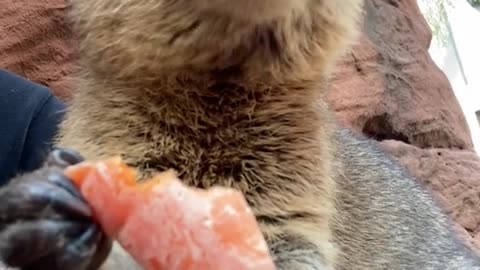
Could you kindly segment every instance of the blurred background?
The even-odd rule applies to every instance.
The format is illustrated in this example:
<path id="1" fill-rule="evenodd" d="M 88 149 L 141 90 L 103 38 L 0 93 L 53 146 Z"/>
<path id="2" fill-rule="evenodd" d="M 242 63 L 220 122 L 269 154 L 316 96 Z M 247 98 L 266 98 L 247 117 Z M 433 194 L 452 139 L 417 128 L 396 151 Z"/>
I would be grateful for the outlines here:
<path id="1" fill-rule="evenodd" d="M 459 101 L 471 131 L 473 140 L 477 153 L 480 153 L 480 0 L 419 0 L 419 6 L 427 21 L 432 29 L 433 37 L 432 43 L 429 51 L 433 59 L 447 76 Z"/>

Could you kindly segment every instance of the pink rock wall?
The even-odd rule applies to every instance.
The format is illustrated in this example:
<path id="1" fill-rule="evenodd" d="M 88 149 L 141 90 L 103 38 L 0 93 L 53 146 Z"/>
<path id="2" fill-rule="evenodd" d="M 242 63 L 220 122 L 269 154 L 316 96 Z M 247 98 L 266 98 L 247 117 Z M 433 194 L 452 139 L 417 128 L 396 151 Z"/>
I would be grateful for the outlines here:
<path id="1" fill-rule="evenodd" d="M 32 1 L 22 0 L 0 0 L 0 68 L 14 72 L 34 81 L 50 87 L 60 98 L 67 98 L 71 93 L 71 82 L 68 76 L 74 71 L 75 63 L 75 55 L 71 32 L 65 16 L 66 6 L 64 0 L 36 0 Z"/>

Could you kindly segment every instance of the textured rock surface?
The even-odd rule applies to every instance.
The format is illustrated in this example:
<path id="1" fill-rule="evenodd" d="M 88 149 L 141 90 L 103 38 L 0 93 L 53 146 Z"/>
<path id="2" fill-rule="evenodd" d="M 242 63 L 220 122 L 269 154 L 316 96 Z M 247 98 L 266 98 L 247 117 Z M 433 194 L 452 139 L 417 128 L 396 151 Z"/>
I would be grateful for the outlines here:
<path id="1" fill-rule="evenodd" d="M 424 148 L 429 147 L 472 149 L 473 145 L 466 121 L 456 98 L 446 77 L 434 63 L 428 53 L 428 49 L 431 33 L 414 0 L 390 1 L 372 0 L 367 2 L 363 36 L 358 45 L 346 58 L 339 71 L 334 78 L 334 86 L 330 95 L 332 106 L 342 120 L 355 129 L 380 139 L 394 139 Z"/>
<path id="2" fill-rule="evenodd" d="M 333 78 L 333 87 L 330 96 L 331 105 L 341 121 L 355 130 L 382 142 L 382 146 L 391 153 L 415 176 L 429 187 L 454 219 L 460 226 L 460 233 L 479 249 L 480 246 L 480 158 L 473 151 L 470 133 L 461 109 L 446 76 L 437 67 L 428 54 L 431 32 L 419 10 L 415 0 L 388 1 L 384 0 L 370 0 L 365 7 L 366 15 L 363 34 L 355 48 L 344 59 Z"/>
<path id="3" fill-rule="evenodd" d="M 33 81 L 50 87 L 58 95 L 65 99 L 70 93 L 72 84 L 68 76 L 74 69 L 74 52 L 71 42 L 71 31 L 65 19 L 66 5 L 64 0 L 37 0 L 33 1 L 23 0 L 0 0 L 0 67 L 19 74 Z"/>
<path id="4" fill-rule="evenodd" d="M 364 33 L 357 45 L 345 58 L 334 77 L 330 97 L 331 105 L 343 123 L 380 141 L 383 147 L 390 152 L 421 181 L 434 190 L 436 196 L 459 225 L 460 231 L 468 240 L 480 247 L 480 159 L 472 151 L 472 143 L 467 125 L 450 85 L 443 73 L 437 68 L 427 52 L 431 37 L 431 33 L 418 9 L 415 0 L 367 0 Z M 60 96 L 67 99 L 73 84 L 69 78 L 75 68 L 75 56 L 71 40 L 71 32 L 65 20 L 65 4 L 63 0 L 0 0 L 0 67 L 5 68 L 50 87 Z"/>
<path id="5" fill-rule="evenodd" d="M 431 32 L 419 10 L 415 0 L 388 1 L 384 0 L 369 0 L 365 8 L 366 16 L 363 35 L 356 46 L 345 58 L 333 78 L 333 87 L 330 94 L 330 102 L 340 121 L 354 129 L 382 142 L 382 146 L 391 153 L 415 176 L 433 190 L 439 201 L 444 205 L 448 212 L 461 227 L 460 232 L 470 242 L 480 249 L 480 158 L 473 151 L 472 142 L 469 130 L 460 107 L 447 78 L 434 63 L 428 53 Z"/>

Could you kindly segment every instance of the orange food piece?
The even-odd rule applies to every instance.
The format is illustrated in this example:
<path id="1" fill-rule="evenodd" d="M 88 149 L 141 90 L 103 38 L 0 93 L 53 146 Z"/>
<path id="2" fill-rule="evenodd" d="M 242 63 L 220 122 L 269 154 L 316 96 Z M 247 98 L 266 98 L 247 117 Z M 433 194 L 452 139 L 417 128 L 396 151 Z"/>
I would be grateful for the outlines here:
<path id="1" fill-rule="evenodd" d="M 162 173 L 150 180 L 143 183 L 136 183 L 136 171 L 128 167 L 118 157 L 94 163 L 84 163 L 67 168 L 64 173 L 73 180 L 93 209 L 95 217 L 109 236 L 117 240 L 134 259 L 148 270 L 189 270 L 197 269 L 208 270 L 274 270 L 275 268 L 265 241 L 254 216 L 241 193 L 231 189 L 217 187 L 206 190 L 195 189 L 183 185 L 172 171 Z"/>

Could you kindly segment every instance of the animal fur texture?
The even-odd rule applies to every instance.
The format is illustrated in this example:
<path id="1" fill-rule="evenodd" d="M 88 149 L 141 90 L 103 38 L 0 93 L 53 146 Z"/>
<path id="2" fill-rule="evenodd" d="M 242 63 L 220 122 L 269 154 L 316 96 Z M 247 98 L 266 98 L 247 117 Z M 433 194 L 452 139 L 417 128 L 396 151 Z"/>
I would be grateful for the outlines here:
<path id="1" fill-rule="evenodd" d="M 132 0 L 106 1 L 82 0 L 74 2 L 71 15 L 78 35 L 83 69 L 77 89 L 59 137 L 59 145 L 77 150 L 88 159 L 98 159 L 120 154 L 130 165 L 140 169 L 142 180 L 159 171 L 175 169 L 183 181 L 194 186 L 206 188 L 216 185 L 233 187 L 242 191 L 252 207 L 270 247 L 279 270 L 316 270 L 415 269 L 480 270 L 479 260 L 458 240 L 450 228 L 448 219 L 434 203 L 430 195 L 373 143 L 338 127 L 324 100 L 328 77 L 336 61 L 355 39 L 362 12 L 362 0 Z M 117 246 L 104 268 L 134 269 L 122 262 L 128 258 Z"/>

